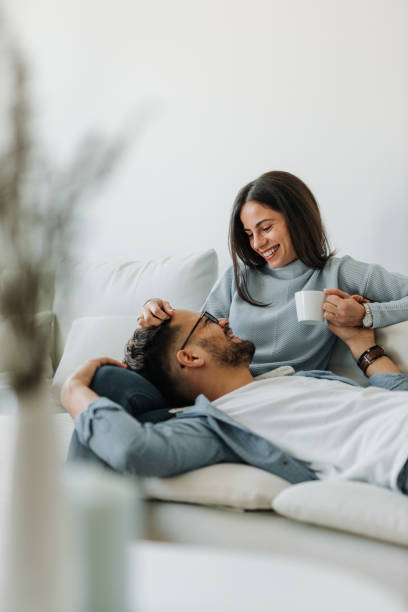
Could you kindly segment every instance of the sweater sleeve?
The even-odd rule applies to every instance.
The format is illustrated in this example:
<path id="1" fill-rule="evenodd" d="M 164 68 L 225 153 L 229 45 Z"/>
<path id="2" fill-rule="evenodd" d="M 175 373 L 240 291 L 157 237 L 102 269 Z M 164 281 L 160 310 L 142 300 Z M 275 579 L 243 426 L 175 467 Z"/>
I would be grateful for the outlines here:
<path id="1" fill-rule="evenodd" d="M 235 287 L 233 269 L 231 265 L 215 284 L 207 298 L 201 310 L 206 310 L 218 318 L 229 318 L 230 308 Z"/>
<path id="2" fill-rule="evenodd" d="M 371 301 L 370 307 L 373 317 L 373 328 L 378 328 L 408 320 L 408 277 L 397 273 L 391 273 L 381 266 L 376 264 L 369 264 L 357 261 L 349 257 L 344 257 L 339 270 L 339 288 L 344 290 L 351 294 L 358 293 Z"/>

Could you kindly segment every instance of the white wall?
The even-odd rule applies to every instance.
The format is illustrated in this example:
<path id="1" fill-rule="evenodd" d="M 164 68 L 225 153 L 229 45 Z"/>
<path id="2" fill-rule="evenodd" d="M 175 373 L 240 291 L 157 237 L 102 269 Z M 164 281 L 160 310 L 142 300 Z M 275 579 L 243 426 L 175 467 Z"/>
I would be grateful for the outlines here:
<path id="1" fill-rule="evenodd" d="M 17 30 L 23 34 L 31 59 L 43 134 L 54 156 L 63 158 L 87 128 L 99 127 L 112 132 L 134 114 L 144 125 L 125 163 L 97 203 L 83 213 L 83 235 L 77 249 L 93 257 L 144 257 L 217 247 L 223 269 L 228 263 L 226 240 L 228 215 L 236 192 L 245 182 L 270 169 L 292 170 L 308 183 L 318 198 L 333 246 L 362 260 L 378 262 L 395 271 L 408 273 L 408 35 L 408 2 L 404 0 L 59 0 L 9 0 Z"/>

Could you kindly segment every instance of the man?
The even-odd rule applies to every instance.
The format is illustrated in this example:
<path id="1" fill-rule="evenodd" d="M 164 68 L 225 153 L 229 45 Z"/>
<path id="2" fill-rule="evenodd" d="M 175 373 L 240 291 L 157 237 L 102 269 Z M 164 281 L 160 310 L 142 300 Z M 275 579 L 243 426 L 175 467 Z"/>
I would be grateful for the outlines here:
<path id="1" fill-rule="evenodd" d="M 146 475 L 168 476 L 218 462 L 243 462 L 265 469 L 293 483 L 313 479 L 342 478 L 360 480 L 408 493 L 408 395 L 408 379 L 380 348 L 373 349 L 375 333 L 370 329 L 337 327 L 329 323 L 331 330 L 345 341 L 356 360 L 367 353 L 362 362 L 372 386 L 366 389 L 327 372 L 303 372 L 253 378 L 248 369 L 255 346 L 233 335 L 226 319 L 218 320 L 210 314 L 178 310 L 169 321 L 159 327 L 137 330 L 127 346 L 124 365 L 107 358 L 90 361 L 67 380 L 62 390 L 62 402 L 75 421 L 76 434 L 72 441 L 70 457 L 98 458 L 115 470 Z M 139 423 L 118 403 L 98 395 L 97 379 L 107 363 L 139 372 L 156 385 L 176 404 L 195 404 L 164 423 Z M 127 376 L 134 376 L 134 372 L 122 371 Z"/>

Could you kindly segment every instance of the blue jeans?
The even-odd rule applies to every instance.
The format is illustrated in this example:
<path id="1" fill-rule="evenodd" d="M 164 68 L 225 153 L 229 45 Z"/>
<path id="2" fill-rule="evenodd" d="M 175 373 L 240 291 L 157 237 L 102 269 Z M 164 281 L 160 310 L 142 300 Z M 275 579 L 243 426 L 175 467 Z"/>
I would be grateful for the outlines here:
<path id="1" fill-rule="evenodd" d="M 140 422 L 151 422 L 155 423 L 167 420 L 175 416 L 169 412 L 168 402 L 152 383 L 138 373 L 118 367 L 106 365 L 98 369 L 91 383 L 91 389 L 102 397 L 106 397 L 119 404 L 132 416 Z M 67 457 L 67 463 L 78 460 L 95 462 L 110 467 L 79 441 L 75 430 L 71 439 Z"/>

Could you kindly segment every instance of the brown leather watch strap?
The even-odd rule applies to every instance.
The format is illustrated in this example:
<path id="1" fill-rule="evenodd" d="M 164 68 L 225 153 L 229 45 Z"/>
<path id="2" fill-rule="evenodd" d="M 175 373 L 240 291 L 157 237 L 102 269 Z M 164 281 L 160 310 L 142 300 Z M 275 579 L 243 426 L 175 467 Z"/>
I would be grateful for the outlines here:
<path id="1" fill-rule="evenodd" d="M 384 348 L 378 345 L 375 345 L 364 351 L 357 361 L 357 364 L 366 376 L 366 371 L 369 366 L 376 360 L 381 357 L 385 355 Z"/>

